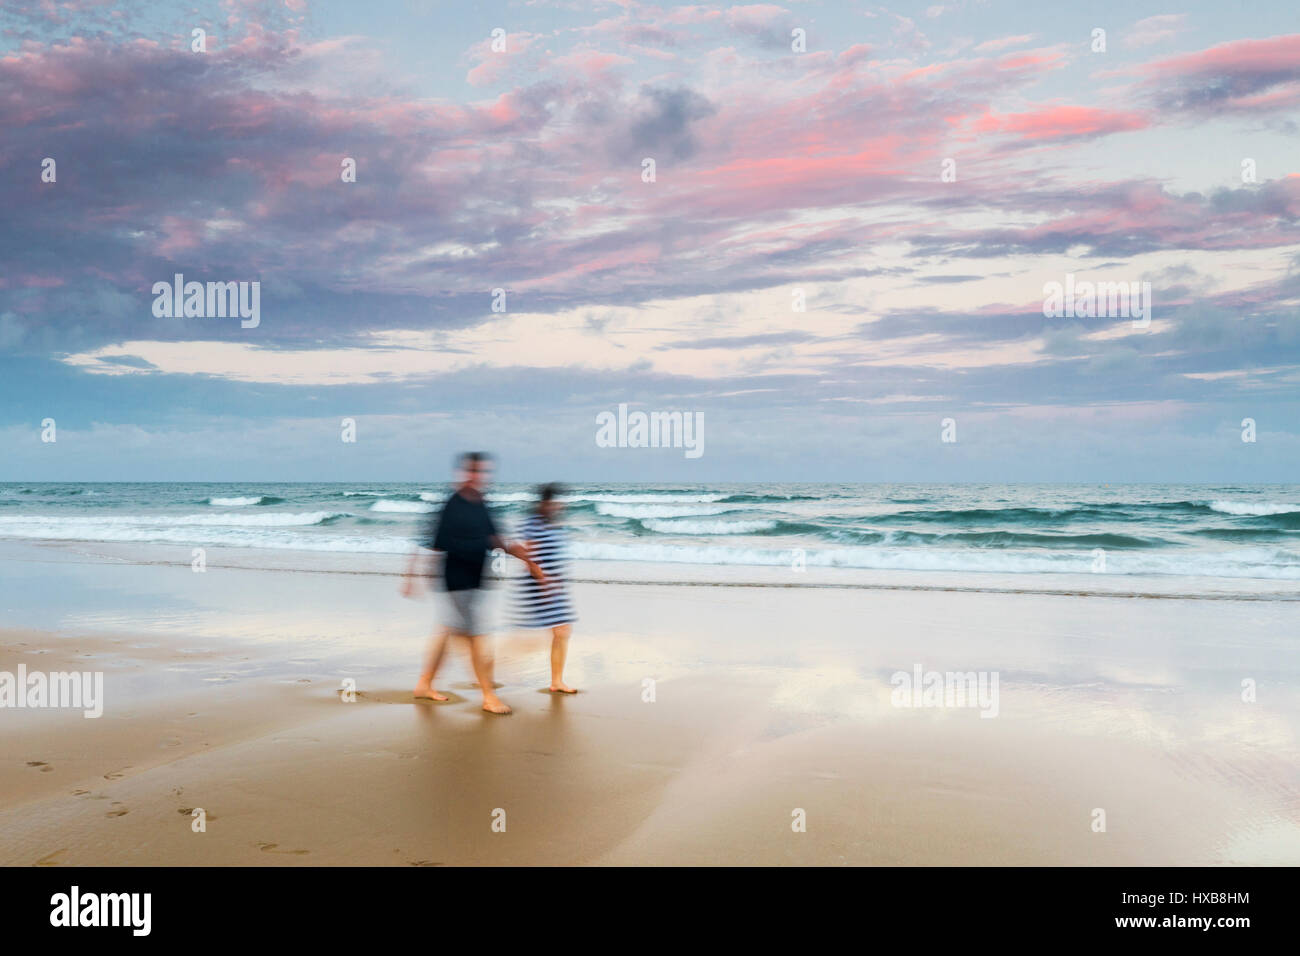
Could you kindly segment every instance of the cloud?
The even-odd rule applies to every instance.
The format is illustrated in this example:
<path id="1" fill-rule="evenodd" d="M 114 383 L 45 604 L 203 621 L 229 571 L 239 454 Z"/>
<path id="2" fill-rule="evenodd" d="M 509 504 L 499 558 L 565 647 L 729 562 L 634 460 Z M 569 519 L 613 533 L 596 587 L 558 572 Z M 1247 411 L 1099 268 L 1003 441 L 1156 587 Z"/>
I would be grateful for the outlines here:
<path id="1" fill-rule="evenodd" d="M 988 113 L 976 121 L 974 129 L 983 133 L 1011 134 L 1029 142 L 1083 139 L 1144 128 L 1149 125 L 1149 119 L 1141 112 L 1111 110 L 1078 106 L 1056 106 L 1023 113 L 1003 115 Z"/>
<path id="2" fill-rule="evenodd" d="M 1185 28 L 1186 14 L 1164 14 L 1145 18 L 1136 22 L 1123 36 L 1122 43 L 1129 48 L 1139 48 L 1169 41 L 1179 35 Z"/>
<path id="3" fill-rule="evenodd" d="M 1014 46 L 1022 46 L 1032 42 L 1035 37 L 1031 34 L 1020 34 L 993 39 L 979 43 L 973 48 L 974 52 L 981 54 L 996 52 Z"/>
<path id="4" fill-rule="evenodd" d="M 642 88 L 634 115 L 628 123 L 622 136 L 611 144 L 615 157 L 639 162 L 643 156 L 689 159 L 696 151 L 697 145 L 692 125 L 714 114 L 717 110 L 706 98 L 692 90 L 682 87 L 671 89 L 646 86 Z"/>
<path id="5" fill-rule="evenodd" d="M 518 8 L 504 54 L 491 54 L 479 34 L 451 39 L 427 78 L 400 75 L 392 35 L 314 36 L 292 10 L 240 4 L 206 56 L 190 54 L 182 32 L 108 25 L 105 9 L 46 4 L 16 25 L 0 61 L 0 204 L 17 227 L 0 231 L 0 373 L 17 396 L 5 413 L 28 420 L 57 394 L 133 419 L 216 408 L 255 418 L 263 394 L 276 415 L 312 417 L 323 399 L 410 410 L 427 403 L 468 412 L 627 398 L 715 401 L 745 421 L 821 407 L 904 414 L 939 395 L 956 406 L 1051 409 L 1100 401 L 1229 402 L 1242 395 L 1282 395 L 1294 352 L 1295 255 L 1300 245 L 1300 175 L 1229 188 L 1206 176 L 1196 144 L 1221 144 L 1243 116 L 1270 118 L 1259 149 L 1286 148 L 1276 134 L 1297 89 L 1296 37 L 1236 40 L 1090 76 L 1071 43 L 1034 47 L 1035 36 L 989 25 L 956 56 L 938 52 L 913 20 L 883 11 L 833 35 L 815 6 L 657 7 L 630 1 L 598 7 Z M 1044 278 L 1073 268 L 1152 280 L 1162 314 L 1142 339 L 1103 319 L 1051 324 L 1036 303 Z M 260 281 L 263 324 L 152 317 L 150 286 L 179 272 L 189 280 Z M 1180 21 L 1148 17 L 1124 41 L 1186 42 Z M 820 418 L 805 429 L 808 443 L 839 440 Z M 791 26 L 809 29 L 809 53 L 789 51 Z M 39 161 L 57 159 L 57 183 L 41 183 Z M 809 311 L 792 318 L 790 291 L 804 290 Z M 947 9 L 921 21 L 931 33 L 950 23 Z M 939 178 L 943 159 L 957 159 L 957 181 Z M 657 159 L 656 181 L 641 180 L 645 156 Z M 343 160 L 356 160 L 357 182 L 341 181 Z M 1161 155 L 1158 178 L 1137 158 Z M 507 313 L 493 312 L 495 289 L 504 290 Z"/>
<path id="6" fill-rule="evenodd" d="M 1136 71 L 1146 77 L 1145 86 L 1160 109 L 1203 114 L 1233 114 L 1270 112 L 1293 109 L 1300 104 L 1300 33 L 1262 39 L 1234 40 L 1200 51 L 1172 56 L 1138 67 Z"/>

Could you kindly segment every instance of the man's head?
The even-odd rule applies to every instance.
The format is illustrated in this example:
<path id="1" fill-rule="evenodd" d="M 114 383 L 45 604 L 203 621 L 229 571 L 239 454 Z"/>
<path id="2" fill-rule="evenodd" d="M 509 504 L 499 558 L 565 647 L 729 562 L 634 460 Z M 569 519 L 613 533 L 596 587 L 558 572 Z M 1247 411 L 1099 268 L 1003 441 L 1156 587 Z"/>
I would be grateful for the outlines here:
<path id="1" fill-rule="evenodd" d="M 458 469 L 460 473 L 460 482 L 461 486 L 467 486 L 480 493 L 484 492 L 490 482 L 492 465 L 491 458 L 486 452 L 468 452 L 461 455 L 458 460 Z"/>

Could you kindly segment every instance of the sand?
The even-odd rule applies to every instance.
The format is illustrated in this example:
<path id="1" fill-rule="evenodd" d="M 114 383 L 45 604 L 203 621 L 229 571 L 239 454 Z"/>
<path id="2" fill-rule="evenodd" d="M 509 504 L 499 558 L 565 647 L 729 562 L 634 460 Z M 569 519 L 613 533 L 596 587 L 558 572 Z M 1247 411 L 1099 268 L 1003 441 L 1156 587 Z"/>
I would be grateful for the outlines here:
<path id="1" fill-rule="evenodd" d="M 92 720 L 73 710 L 0 709 L 0 863 L 7 865 L 927 865 L 1300 864 L 1300 769 L 1293 637 L 1300 622 L 1300 603 L 941 591 L 579 584 L 569 680 L 583 691 L 571 699 L 548 694 L 545 636 L 503 632 L 496 639 L 499 693 L 516 711 L 504 718 L 482 714 L 465 656 L 456 649 L 440 685 L 454 695 L 447 704 L 411 701 L 410 690 L 430 624 L 431 603 L 399 601 L 393 577 L 246 569 L 196 576 L 185 568 L 59 561 L 10 566 L 2 603 L 10 618 L 43 625 L 0 629 L 0 670 L 103 670 L 105 715 Z M 891 676 L 914 668 L 998 674 L 997 717 L 981 717 L 978 707 L 894 707 Z M 83 595 L 88 580 L 103 589 L 97 597 L 50 606 L 41 587 Z M 1241 680 L 1257 681 L 1257 701 L 1241 701 Z M 194 832 L 194 807 L 205 811 L 206 831 Z M 346 679 L 356 681 L 355 702 L 339 693 Z"/>

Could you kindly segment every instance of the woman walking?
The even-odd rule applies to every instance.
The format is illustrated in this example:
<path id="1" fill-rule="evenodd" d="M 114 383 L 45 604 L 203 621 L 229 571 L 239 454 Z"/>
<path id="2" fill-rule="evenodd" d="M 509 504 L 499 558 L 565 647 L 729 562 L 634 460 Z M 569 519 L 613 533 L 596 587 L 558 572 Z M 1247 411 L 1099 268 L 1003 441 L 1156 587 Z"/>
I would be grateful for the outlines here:
<path id="1" fill-rule="evenodd" d="M 533 511 L 519 529 L 518 536 L 532 561 L 539 565 L 544 575 L 544 581 L 528 576 L 518 579 L 514 594 L 512 617 L 516 626 L 527 628 L 549 628 L 552 632 L 550 693 L 574 694 L 576 690 L 563 682 L 563 673 L 572 623 L 575 619 L 568 590 L 567 573 L 567 543 L 565 531 L 559 523 L 564 507 L 559 497 L 564 491 L 558 483 L 549 483 L 538 488 L 538 500 Z"/>

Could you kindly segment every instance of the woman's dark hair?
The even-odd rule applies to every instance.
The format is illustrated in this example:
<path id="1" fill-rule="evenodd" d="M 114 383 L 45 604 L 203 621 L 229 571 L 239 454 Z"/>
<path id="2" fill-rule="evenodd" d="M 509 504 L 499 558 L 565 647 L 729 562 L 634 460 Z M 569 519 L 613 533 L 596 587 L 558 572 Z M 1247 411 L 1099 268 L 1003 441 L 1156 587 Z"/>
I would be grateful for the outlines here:
<path id="1" fill-rule="evenodd" d="M 539 485 L 536 492 L 538 500 L 534 509 L 540 513 L 540 506 L 564 494 L 565 489 L 560 483 L 555 482 Z"/>

